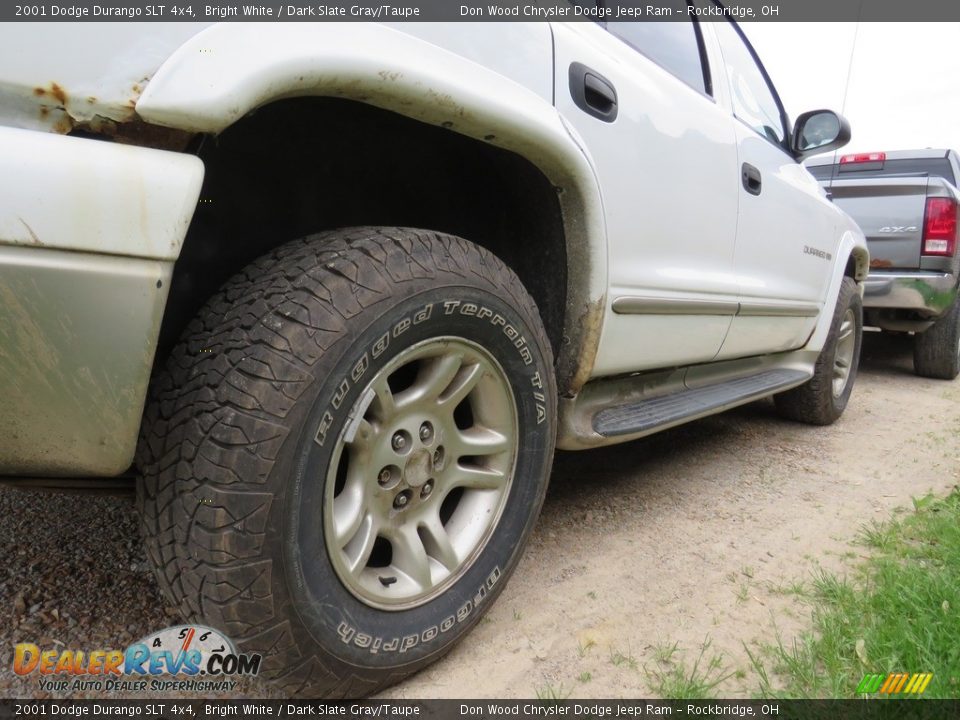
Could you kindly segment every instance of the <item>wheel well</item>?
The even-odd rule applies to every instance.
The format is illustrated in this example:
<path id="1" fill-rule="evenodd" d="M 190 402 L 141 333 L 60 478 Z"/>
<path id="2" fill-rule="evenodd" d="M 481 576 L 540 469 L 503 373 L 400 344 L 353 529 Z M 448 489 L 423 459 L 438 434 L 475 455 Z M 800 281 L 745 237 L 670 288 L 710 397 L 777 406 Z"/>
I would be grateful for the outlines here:
<path id="1" fill-rule="evenodd" d="M 867 251 L 859 250 L 855 248 L 849 256 L 845 266 L 844 275 L 853 279 L 858 282 L 865 280 L 869 273 L 869 264 Z"/>
<path id="2" fill-rule="evenodd" d="M 355 101 L 331 98 L 300 98 L 277 102 L 252 113 L 216 137 L 206 137 L 197 152 L 207 167 L 201 197 L 175 269 L 161 333 L 158 358 L 161 362 L 205 300 L 230 277 L 260 255 L 289 240 L 327 229 L 361 225 L 407 226 L 447 232 L 469 239 L 496 254 L 516 272 L 537 303 L 556 357 L 562 340 L 567 281 L 567 258 L 560 205 L 555 188 L 533 164 L 510 151 Z"/>
<path id="3" fill-rule="evenodd" d="M 855 257 L 851 254 L 846 264 L 844 275 L 851 278 L 855 280 L 857 279 L 857 263 Z"/>

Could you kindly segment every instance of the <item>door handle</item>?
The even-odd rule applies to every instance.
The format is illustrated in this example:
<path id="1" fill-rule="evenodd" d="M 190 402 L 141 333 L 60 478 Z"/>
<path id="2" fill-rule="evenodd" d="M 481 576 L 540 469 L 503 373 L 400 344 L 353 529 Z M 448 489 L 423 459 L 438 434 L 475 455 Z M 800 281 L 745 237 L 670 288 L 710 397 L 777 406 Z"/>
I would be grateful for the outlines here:
<path id="1" fill-rule="evenodd" d="M 762 188 L 762 177 L 760 171 L 755 167 L 748 163 L 743 163 L 742 168 L 742 180 L 743 186 L 747 192 L 753 195 L 760 195 Z"/>
<path id="2" fill-rule="evenodd" d="M 575 62 L 570 65 L 569 72 L 569 83 L 571 96 L 577 106 L 590 115 L 606 122 L 612 122 L 616 119 L 618 111 L 618 100 L 615 88 L 609 80 L 597 72 L 579 62 Z"/>

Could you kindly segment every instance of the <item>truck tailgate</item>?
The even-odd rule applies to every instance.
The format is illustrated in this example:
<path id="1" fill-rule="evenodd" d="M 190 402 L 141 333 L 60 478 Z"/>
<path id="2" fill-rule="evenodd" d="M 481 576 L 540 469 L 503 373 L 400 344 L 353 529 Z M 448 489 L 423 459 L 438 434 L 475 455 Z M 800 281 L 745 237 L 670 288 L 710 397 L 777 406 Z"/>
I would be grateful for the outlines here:
<path id="1" fill-rule="evenodd" d="M 916 269 L 920 268 L 921 238 L 929 177 L 877 177 L 858 179 L 836 179 L 828 190 L 836 204 L 848 213 L 859 225 L 867 238 L 871 260 L 871 267 L 881 269 Z"/>

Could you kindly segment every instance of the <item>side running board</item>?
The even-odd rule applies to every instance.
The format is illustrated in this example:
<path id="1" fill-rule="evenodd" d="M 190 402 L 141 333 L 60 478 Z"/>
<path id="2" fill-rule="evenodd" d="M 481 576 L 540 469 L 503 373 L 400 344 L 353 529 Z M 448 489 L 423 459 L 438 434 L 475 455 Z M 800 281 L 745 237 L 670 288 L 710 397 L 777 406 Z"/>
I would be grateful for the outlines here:
<path id="1" fill-rule="evenodd" d="M 667 395 L 604 409 L 596 413 L 592 420 L 593 430 L 601 436 L 612 437 L 639 433 L 663 426 L 673 425 L 683 420 L 711 414 L 796 386 L 808 379 L 809 375 L 800 370 L 779 369 L 703 387 L 685 390 Z"/>

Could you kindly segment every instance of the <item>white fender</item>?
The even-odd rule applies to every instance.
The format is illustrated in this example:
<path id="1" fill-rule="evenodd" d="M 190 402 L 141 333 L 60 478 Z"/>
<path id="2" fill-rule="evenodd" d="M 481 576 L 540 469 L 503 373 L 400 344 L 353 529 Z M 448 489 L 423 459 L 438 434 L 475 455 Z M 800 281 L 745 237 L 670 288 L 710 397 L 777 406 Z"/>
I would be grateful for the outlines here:
<path id="1" fill-rule="evenodd" d="M 577 390 L 590 374 L 602 320 L 607 283 L 606 235 L 600 193 L 590 162 L 573 139 L 548 98 L 492 69 L 498 62 L 478 62 L 393 27 L 369 23 L 216 24 L 188 40 L 159 68 L 135 106 L 138 114 L 149 123 L 216 134 L 256 108 L 278 99 L 302 96 L 332 96 L 364 102 L 510 150 L 533 162 L 559 190 L 565 228 L 568 262 L 568 302 L 564 333 L 569 340 L 559 361 L 566 391 Z M 549 67 L 553 60 L 549 27 L 533 25 L 525 29 L 542 43 L 535 56 Z"/>

